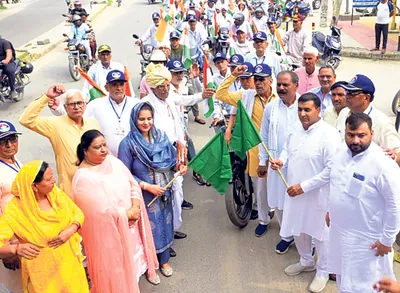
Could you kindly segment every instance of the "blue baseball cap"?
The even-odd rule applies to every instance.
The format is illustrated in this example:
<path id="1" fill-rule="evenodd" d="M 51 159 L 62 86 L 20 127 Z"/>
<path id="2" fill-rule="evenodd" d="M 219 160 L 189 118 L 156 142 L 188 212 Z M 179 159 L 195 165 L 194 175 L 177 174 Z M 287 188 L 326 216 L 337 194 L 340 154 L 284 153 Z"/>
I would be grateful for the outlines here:
<path id="1" fill-rule="evenodd" d="M 248 78 L 252 76 L 254 71 L 254 69 L 253 65 L 249 62 L 246 62 L 242 65 L 245 65 L 247 67 L 245 72 L 238 77 L 243 77 Z"/>
<path id="2" fill-rule="evenodd" d="M 366 76 L 361 74 L 357 74 L 348 82 L 342 83 L 341 87 L 348 91 L 362 91 L 365 93 L 369 94 L 374 95 L 375 91 L 375 87 L 372 81 Z"/>
<path id="3" fill-rule="evenodd" d="M 152 19 L 157 19 L 158 18 L 159 19 L 160 18 L 160 14 L 158 12 L 154 12 L 153 14 L 152 12 Z"/>
<path id="4" fill-rule="evenodd" d="M 263 41 L 267 40 L 267 36 L 265 32 L 261 31 L 258 32 L 253 35 L 253 40 L 265 40 Z"/>
<path id="5" fill-rule="evenodd" d="M 235 66 L 242 65 L 244 62 L 244 57 L 242 55 L 238 54 L 234 54 L 230 57 L 230 61 L 229 66 Z"/>
<path id="6" fill-rule="evenodd" d="M 107 74 L 106 81 L 107 84 L 116 81 L 120 81 L 127 82 L 127 81 L 125 77 L 124 73 L 118 70 L 112 70 Z"/>
<path id="7" fill-rule="evenodd" d="M 191 14 L 190 13 L 187 17 L 187 21 L 189 22 L 193 21 L 197 21 L 196 16 Z"/>
<path id="8" fill-rule="evenodd" d="M 168 61 L 167 65 L 166 65 L 169 71 L 174 72 L 181 72 L 186 71 L 183 64 L 180 59 L 174 58 L 169 61 Z"/>
<path id="9" fill-rule="evenodd" d="M 8 136 L 16 134 L 21 135 L 21 133 L 17 132 L 16 128 L 15 127 L 12 123 L 8 122 L 9 121 L 0 120 L 0 139 L 2 139 Z"/>
<path id="10" fill-rule="evenodd" d="M 169 39 L 171 40 L 172 39 L 180 39 L 180 34 L 178 32 L 174 31 L 170 33 L 170 35 Z"/>
<path id="11" fill-rule="evenodd" d="M 221 59 L 223 59 L 227 60 L 227 58 L 225 54 L 219 52 L 214 56 L 213 60 L 214 64 L 217 60 Z"/>
<path id="12" fill-rule="evenodd" d="M 259 64 L 255 66 L 253 72 L 253 76 L 264 77 L 270 77 L 272 75 L 272 71 L 270 67 L 268 65 L 264 64 Z"/>

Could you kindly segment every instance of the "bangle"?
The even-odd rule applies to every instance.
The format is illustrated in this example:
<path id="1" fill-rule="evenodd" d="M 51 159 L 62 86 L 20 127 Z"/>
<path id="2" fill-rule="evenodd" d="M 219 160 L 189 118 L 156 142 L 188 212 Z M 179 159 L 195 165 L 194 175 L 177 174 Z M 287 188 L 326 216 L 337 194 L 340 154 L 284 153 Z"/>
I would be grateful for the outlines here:
<path id="1" fill-rule="evenodd" d="M 77 226 L 77 232 L 80 228 L 80 224 L 77 222 L 73 222 L 72 224 Z"/>
<path id="2" fill-rule="evenodd" d="M 142 185 L 142 189 L 145 190 L 146 190 L 148 184 L 144 182 Z"/>
<path id="3" fill-rule="evenodd" d="M 17 243 L 16 246 L 15 251 L 15 255 L 18 255 L 18 251 L 17 253 L 18 249 L 20 243 Z"/>

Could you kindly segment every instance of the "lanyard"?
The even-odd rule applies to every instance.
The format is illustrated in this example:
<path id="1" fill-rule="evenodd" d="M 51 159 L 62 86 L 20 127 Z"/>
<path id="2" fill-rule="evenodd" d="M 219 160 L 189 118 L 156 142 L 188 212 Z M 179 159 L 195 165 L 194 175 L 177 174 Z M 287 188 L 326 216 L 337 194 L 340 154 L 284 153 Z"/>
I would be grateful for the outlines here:
<path id="1" fill-rule="evenodd" d="M 238 86 L 240 90 L 241 88 L 241 84 L 236 82 L 236 80 L 234 83 L 235 91 L 238 91 Z"/>
<path id="2" fill-rule="evenodd" d="M 371 108 L 367 114 L 369 116 L 372 111 L 373 107 L 371 105 Z"/>
<path id="3" fill-rule="evenodd" d="M 119 116 L 113 105 L 110 98 L 109 99 L 110 105 L 111 103 L 112 108 L 118 119 L 118 122 L 121 122 L 121 118 L 125 108 L 127 102 L 127 98 L 125 96 L 125 101 L 121 112 Z"/>
<path id="4" fill-rule="evenodd" d="M 255 57 L 256 63 L 256 65 L 260 65 L 258 63 L 258 59 L 259 58 Z M 263 56 L 263 58 L 260 64 L 263 64 L 265 59 L 265 56 Z"/>
<path id="5" fill-rule="evenodd" d="M 17 169 L 13 166 L 7 163 L 2 160 L 0 160 L 0 163 L 2 163 L 7 166 L 13 170 L 18 173 L 19 169 L 21 168 L 17 161 L 15 159 L 15 165 L 16 165 L 18 169 Z"/>

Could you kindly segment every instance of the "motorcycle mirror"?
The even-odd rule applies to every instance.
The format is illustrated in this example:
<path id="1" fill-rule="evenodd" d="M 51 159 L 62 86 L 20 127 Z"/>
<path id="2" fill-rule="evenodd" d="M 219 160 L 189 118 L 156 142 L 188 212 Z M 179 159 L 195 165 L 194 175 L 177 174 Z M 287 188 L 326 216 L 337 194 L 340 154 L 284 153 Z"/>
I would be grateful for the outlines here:
<path id="1" fill-rule="evenodd" d="M 68 17 L 70 16 L 66 14 L 62 14 L 63 17 Z"/>
<path id="2" fill-rule="evenodd" d="M 68 35 L 64 33 L 62 34 L 64 37 L 68 37 Z"/>
<path id="3" fill-rule="evenodd" d="M 132 37 L 135 39 L 139 39 L 139 36 L 136 34 L 132 34 Z"/>

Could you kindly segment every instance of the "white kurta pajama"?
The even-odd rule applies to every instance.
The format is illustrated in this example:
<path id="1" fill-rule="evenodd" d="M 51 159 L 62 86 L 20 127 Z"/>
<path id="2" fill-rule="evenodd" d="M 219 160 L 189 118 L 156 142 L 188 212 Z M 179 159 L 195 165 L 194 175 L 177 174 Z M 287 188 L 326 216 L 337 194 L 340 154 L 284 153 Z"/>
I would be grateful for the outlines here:
<path id="1" fill-rule="evenodd" d="M 392 263 L 393 253 L 380 257 L 375 256 L 376 250 L 369 249 L 378 239 L 384 246 L 392 246 L 396 238 L 400 225 L 400 169 L 393 160 L 386 156 L 380 147 L 372 142 L 367 150 L 353 157 L 350 150 L 344 142 L 339 149 L 331 170 L 329 208 L 331 224 L 330 231 L 330 239 L 328 249 L 328 272 L 337 274 L 339 292 L 360 293 L 376 292 L 373 288 L 373 284 L 386 276 L 395 279 Z"/>
<path id="2" fill-rule="evenodd" d="M 318 256 L 317 269 L 317 277 L 328 277 L 327 268 L 327 262 L 326 241 L 328 238 L 328 228 L 325 222 L 325 217 L 327 210 L 327 202 L 329 190 L 329 186 L 330 170 L 334 157 L 337 148 L 340 143 L 340 138 L 337 130 L 322 120 L 320 120 L 309 127 L 309 130 L 304 130 L 300 122 L 294 126 L 293 132 L 289 136 L 284 148 L 279 158 L 287 165 L 287 179 L 289 186 L 300 184 L 304 193 L 295 197 L 285 196 L 284 210 L 280 236 L 285 237 L 294 236 L 296 246 L 300 256 L 300 263 L 304 266 L 314 266 L 314 261 L 311 242 L 313 238 L 316 247 Z"/>
<path id="3" fill-rule="evenodd" d="M 292 127 L 298 122 L 298 105 L 297 101 L 289 107 L 286 106 L 280 98 L 268 104 L 264 112 L 260 133 L 263 141 L 270 152 L 273 158 L 279 158 Z M 273 170 L 269 165 L 267 179 L 268 185 L 267 190 L 269 207 L 276 209 L 279 224 L 282 225 L 282 219 L 286 194 L 286 188 L 278 172 Z M 266 166 L 269 157 L 262 145 L 259 145 L 259 152 L 260 166 Z M 287 177 L 287 169 L 285 165 L 281 170 L 282 173 L 285 178 Z M 289 237 L 283 237 L 282 239 L 289 242 L 294 238 L 291 236 Z"/>

